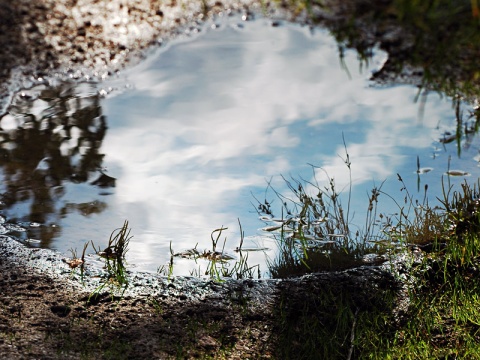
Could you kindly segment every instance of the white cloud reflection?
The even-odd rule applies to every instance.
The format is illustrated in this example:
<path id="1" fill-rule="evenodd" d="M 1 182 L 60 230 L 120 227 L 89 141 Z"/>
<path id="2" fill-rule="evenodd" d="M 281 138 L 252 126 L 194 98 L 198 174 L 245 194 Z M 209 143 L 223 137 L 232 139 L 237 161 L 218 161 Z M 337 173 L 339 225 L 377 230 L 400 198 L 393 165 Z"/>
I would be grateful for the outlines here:
<path id="1" fill-rule="evenodd" d="M 405 155 L 405 149 L 428 149 L 436 133 L 435 126 L 440 122 L 448 121 L 453 114 L 449 103 L 432 96 L 427 103 L 423 120 L 418 119 L 419 105 L 413 102 L 417 89 L 405 86 L 379 89 L 368 86 L 369 70 L 359 71 L 359 63 L 354 52 L 348 52 L 345 61 L 352 78 L 341 68 L 334 40 L 324 31 L 311 32 L 298 26 L 269 27 L 262 20 L 247 23 L 242 31 L 226 25 L 195 40 L 173 44 L 143 64 L 124 74 L 135 89 L 107 99 L 103 104 L 110 128 L 102 149 L 106 154 L 105 163 L 112 176 L 118 177 L 116 193 L 110 196 L 110 210 L 128 217 L 135 230 L 136 245 L 131 249 L 135 258 L 158 265 L 158 258 L 166 259 L 170 239 L 175 250 L 194 247 L 197 242 L 208 248 L 210 231 L 223 224 L 237 230 L 236 218 L 241 217 L 242 223 L 247 224 L 247 235 L 262 225 L 255 223 L 255 214 L 250 214 L 250 190 L 258 192 L 265 188 L 267 179 L 271 176 L 305 173 L 308 162 L 323 167 L 337 182 L 340 188 L 347 184 L 349 177 L 344 162 L 338 155 L 344 153 L 341 133 L 345 134 L 356 186 L 373 180 L 380 181 L 406 169 L 411 173 L 412 159 Z M 372 63 L 379 64 L 385 59 L 380 52 Z"/>

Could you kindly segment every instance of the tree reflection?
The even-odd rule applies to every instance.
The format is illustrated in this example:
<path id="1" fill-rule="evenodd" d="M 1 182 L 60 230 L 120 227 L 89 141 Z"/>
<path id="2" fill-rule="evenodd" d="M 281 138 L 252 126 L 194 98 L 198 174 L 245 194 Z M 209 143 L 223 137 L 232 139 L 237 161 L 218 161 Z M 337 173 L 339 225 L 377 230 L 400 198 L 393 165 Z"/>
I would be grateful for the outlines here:
<path id="1" fill-rule="evenodd" d="M 55 201 L 64 194 L 64 181 L 79 183 L 87 182 L 91 176 L 97 176 L 104 156 L 98 152 L 107 130 L 105 118 L 101 114 L 100 100 L 94 84 L 74 84 L 65 82 L 54 87 L 40 86 L 21 92 L 15 96 L 7 114 L 0 118 L 0 165 L 3 171 L 3 190 L 2 199 L 5 208 L 9 209 L 21 202 L 30 202 L 29 214 L 22 214 L 22 220 L 45 224 L 52 215 L 60 216 L 72 208 L 79 210 L 85 206 L 69 204 L 64 209 L 56 210 Z M 88 213 L 100 212 L 105 208 L 105 204 L 98 202 L 95 210 L 89 209 Z M 46 240 L 43 235 L 50 239 L 55 234 L 42 234 L 42 241 Z"/>
<path id="2" fill-rule="evenodd" d="M 480 50 L 480 33 L 476 7 L 472 7 L 473 2 L 444 0 L 430 1 L 402 0 L 378 0 L 374 1 L 348 0 L 342 2 L 298 0 L 293 2 L 297 7 L 307 6 L 310 21 L 328 28 L 336 38 L 341 53 L 347 48 L 355 48 L 361 58 L 368 61 L 374 48 L 378 47 L 388 53 L 388 58 L 374 78 L 379 81 L 388 82 L 413 82 L 423 88 L 436 90 L 451 96 L 463 96 L 477 98 L 480 93 L 479 71 L 476 59 Z"/>
<path id="3" fill-rule="evenodd" d="M 419 115 L 420 119 L 429 92 L 434 91 L 451 97 L 455 107 L 457 125 L 455 137 L 459 155 L 463 146 L 469 146 L 471 134 L 477 133 L 480 125 L 480 111 L 477 105 L 480 94 L 480 73 L 477 62 L 480 51 L 480 25 L 476 2 L 443 0 L 431 1 L 401 0 L 384 0 L 366 1 L 362 0 L 326 1 L 295 0 L 286 5 L 294 15 L 297 9 L 307 9 L 307 21 L 315 25 L 328 28 L 336 39 L 341 59 L 347 49 L 355 49 L 359 58 L 368 64 L 375 49 L 379 48 L 385 51 L 388 56 L 377 72 L 373 74 L 371 80 L 381 85 L 401 84 L 406 83 L 418 86 Z M 476 105 L 472 110 L 471 104 L 465 105 L 465 100 Z"/>

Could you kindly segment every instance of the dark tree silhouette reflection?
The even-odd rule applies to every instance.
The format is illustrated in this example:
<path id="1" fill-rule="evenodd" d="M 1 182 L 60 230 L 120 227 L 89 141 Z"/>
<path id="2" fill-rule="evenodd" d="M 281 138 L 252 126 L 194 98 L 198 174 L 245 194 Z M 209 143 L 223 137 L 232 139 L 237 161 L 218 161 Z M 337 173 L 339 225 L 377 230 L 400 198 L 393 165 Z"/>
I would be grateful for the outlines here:
<path id="1" fill-rule="evenodd" d="M 106 205 L 98 201 L 86 204 L 67 204 L 60 210 L 55 205 L 56 200 L 63 195 L 65 182 L 85 183 L 92 177 L 98 177 L 104 155 L 98 153 L 107 129 L 105 118 L 101 113 L 100 99 L 94 84 L 76 84 L 65 82 L 53 87 L 39 86 L 16 94 L 7 113 L 0 118 L 0 165 L 2 173 L 2 200 L 4 209 L 10 209 L 21 203 L 29 203 L 29 214 L 22 214 L 18 220 L 45 224 L 51 219 L 60 217 L 72 209 L 82 212 L 87 207 L 86 215 L 103 211 Z M 36 231 L 47 232 L 38 234 L 42 241 L 42 245 L 47 245 L 57 230 L 51 227 L 42 227 Z"/>

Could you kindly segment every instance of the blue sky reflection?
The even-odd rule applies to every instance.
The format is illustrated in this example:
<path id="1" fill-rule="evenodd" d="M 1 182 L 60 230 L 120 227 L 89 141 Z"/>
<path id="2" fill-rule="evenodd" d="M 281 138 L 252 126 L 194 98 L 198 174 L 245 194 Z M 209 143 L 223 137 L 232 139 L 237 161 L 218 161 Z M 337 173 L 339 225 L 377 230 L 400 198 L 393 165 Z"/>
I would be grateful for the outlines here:
<path id="1" fill-rule="evenodd" d="M 118 178 L 116 192 L 107 197 L 112 218 L 127 218 L 134 229 L 134 243 L 130 254 L 140 268 L 154 269 L 167 260 L 169 241 L 177 252 L 199 244 L 199 249 L 210 248 L 210 231 L 222 225 L 229 227 L 227 248 L 232 249 L 238 245 L 238 216 L 248 235 L 257 241 L 256 232 L 262 226 L 253 212 L 251 191 L 262 198 L 268 179 L 281 189 L 283 185 L 280 174 L 311 178 L 312 170 L 307 163 L 320 166 L 335 179 L 340 189 L 348 185 L 349 175 L 342 158 L 344 154 L 342 134 L 345 138 L 352 163 L 353 184 L 357 189 L 353 205 L 364 204 L 367 190 L 386 179 L 393 180 L 385 187 L 396 192 L 400 187 L 395 181 L 397 171 L 414 180 L 417 154 L 427 163 L 431 163 L 435 140 L 453 124 L 454 116 L 450 101 L 433 94 L 428 97 L 423 118 L 419 119 L 419 104 L 414 102 L 418 90 L 410 86 L 375 88 L 368 82 L 369 75 L 386 59 L 379 51 L 368 68 L 361 67 L 354 52 L 347 52 L 345 62 L 351 77 L 340 64 L 336 44 L 327 32 L 294 26 L 270 27 L 265 19 L 238 26 L 233 21 L 194 39 L 174 42 L 112 83 L 117 85 L 126 82 L 133 87 L 129 90 L 112 93 L 102 105 L 110 127 L 102 148 L 109 174 Z M 250 261 L 263 261 L 263 254 L 252 254 Z"/>

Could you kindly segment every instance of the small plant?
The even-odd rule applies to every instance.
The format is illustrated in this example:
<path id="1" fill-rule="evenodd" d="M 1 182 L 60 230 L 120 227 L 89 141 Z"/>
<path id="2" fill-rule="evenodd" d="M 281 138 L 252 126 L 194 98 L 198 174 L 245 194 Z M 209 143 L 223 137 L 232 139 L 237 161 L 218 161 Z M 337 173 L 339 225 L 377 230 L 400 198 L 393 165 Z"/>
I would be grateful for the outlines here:
<path id="1" fill-rule="evenodd" d="M 80 275 L 82 282 L 83 280 L 84 275 L 85 257 L 86 250 L 88 247 L 88 242 L 84 244 L 84 245 L 82 253 L 81 258 L 78 258 L 77 254 L 76 249 L 70 249 L 71 255 L 72 253 L 72 258 L 70 259 L 64 259 L 64 262 L 67 263 L 72 270 L 73 271 L 78 267 L 80 267 Z"/>
<path id="2" fill-rule="evenodd" d="M 257 265 L 250 267 L 247 262 L 248 258 L 248 253 L 245 257 L 239 250 L 240 259 L 235 261 L 233 267 L 230 267 L 230 263 L 221 257 L 208 257 L 209 262 L 206 269 L 205 274 L 218 281 L 224 281 L 224 279 L 234 277 L 239 279 L 246 278 L 254 278 L 254 270 L 256 267 L 259 271 L 259 265 Z M 222 227 L 213 231 L 211 236 L 212 242 L 212 251 L 216 253 L 215 249 L 222 234 L 222 231 L 226 230 L 227 228 Z M 226 242 L 226 237 L 224 240 L 221 254 L 223 254 Z M 241 235 L 240 247 L 243 243 L 243 232 Z M 216 232 L 217 234 L 216 238 L 213 237 Z"/>
<path id="3" fill-rule="evenodd" d="M 105 287 L 109 287 L 113 295 L 114 290 L 118 290 L 123 289 L 122 296 L 128 286 L 128 279 L 125 264 L 125 255 L 128 250 L 128 246 L 132 236 L 130 236 L 130 230 L 128 227 L 128 221 L 126 220 L 123 226 L 113 231 L 109 239 L 107 247 L 101 252 L 100 248 L 96 249 L 92 241 L 92 246 L 98 255 L 105 259 L 106 278 L 104 280 L 91 295 L 90 298 L 95 295 L 100 293 Z"/>
<path id="4" fill-rule="evenodd" d="M 211 233 L 212 246 L 212 250 L 207 250 L 202 253 L 198 253 L 194 260 L 201 258 L 208 260 L 208 263 L 204 275 L 206 275 L 218 282 L 223 282 L 227 278 L 235 278 L 239 279 L 248 278 L 255 278 L 254 269 L 257 269 L 259 273 L 259 265 L 257 265 L 250 267 L 247 262 L 248 258 L 248 253 L 245 257 L 240 249 L 236 248 L 240 256 L 240 260 L 237 260 L 232 256 L 225 254 L 224 250 L 227 239 L 225 238 L 223 242 L 222 251 L 217 251 L 217 246 L 220 240 L 223 231 L 229 229 L 222 226 Z M 243 243 L 243 234 L 240 224 L 241 235 L 240 248 Z M 193 272 L 200 276 L 200 267 L 199 270 L 194 270 Z M 231 264 L 231 260 L 235 260 L 232 267 Z"/>
<path id="5" fill-rule="evenodd" d="M 393 242 L 409 246 L 414 244 L 419 245 L 424 245 L 431 244 L 441 237 L 444 231 L 445 217 L 445 213 L 438 207 L 432 208 L 429 204 L 427 195 L 428 189 L 428 185 L 424 185 L 424 194 L 422 202 L 414 198 L 410 193 L 402 177 L 397 173 L 397 177 L 402 186 L 400 191 L 404 193 L 403 201 L 398 201 L 385 192 L 380 192 L 385 196 L 389 198 L 395 203 L 398 208 L 398 212 L 395 216 L 386 217 L 383 225 L 382 234 Z"/>
<path id="6" fill-rule="evenodd" d="M 200 251 L 197 249 L 198 243 L 194 248 L 175 254 L 171 248 L 171 260 L 168 269 L 169 275 L 173 269 L 173 257 L 179 257 L 193 259 L 196 263 L 198 259 L 209 261 L 204 272 L 199 264 L 198 269 L 193 269 L 190 273 L 190 275 L 199 277 L 203 276 L 207 276 L 215 281 L 222 282 L 227 278 L 243 279 L 248 278 L 252 279 L 261 277 L 259 265 L 250 266 L 248 263 L 248 250 L 242 249 L 244 234 L 239 220 L 240 231 L 241 235 L 240 244 L 235 250 L 239 255 L 239 259 L 226 253 L 225 248 L 227 238 L 224 238 L 221 251 L 217 249 L 222 236 L 223 231 L 229 229 L 223 226 L 211 232 L 211 237 L 212 249 Z M 159 267 L 159 273 L 167 274 L 167 265 Z"/>
<path id="7" fill-rule="evenodd" d="M 174 257 L 175 255 L 172 248 L 172 243 L 170 240 L 170 259 L 168 265 L 162 265 L 157 269 L 157 273 L 168 277 L 169 280 L 173 274 L 174 264 Z"/>
<path id="8" fill-rule="evenodd" d="M 160 316 L 163 315 L 164 311 L 164 310 L 161 303 L 157 300 L 154 298 L 153 297 L 150 301 L 151 306 L 153 307 L 156 314 Z"/>
<path id="9" fill-rule="evenodd" d="M 84 246 L 81 258 L 78 258 L 77 254 L 76 249 L 70 249 L 71 255 L 72 253 L 72 258 L 70 259 L 65 259 L 64 262 L 68 264 L 70 268 L 74 269 L 80 266 L 83 275 L 83 271 L 85 262 L 85 253 L 88 246 L 88 242 L 84 244 Z"/>

